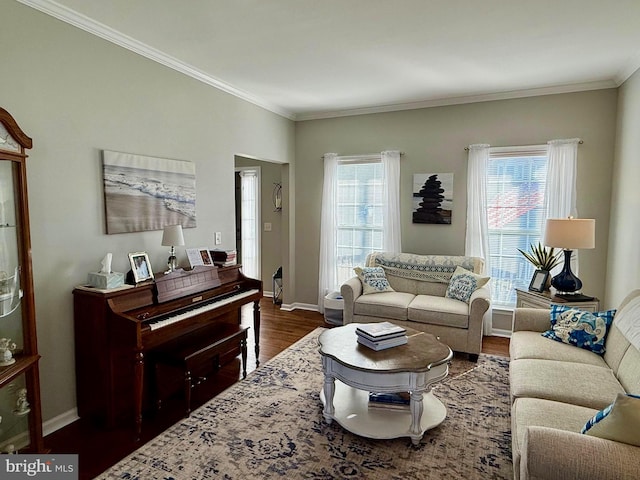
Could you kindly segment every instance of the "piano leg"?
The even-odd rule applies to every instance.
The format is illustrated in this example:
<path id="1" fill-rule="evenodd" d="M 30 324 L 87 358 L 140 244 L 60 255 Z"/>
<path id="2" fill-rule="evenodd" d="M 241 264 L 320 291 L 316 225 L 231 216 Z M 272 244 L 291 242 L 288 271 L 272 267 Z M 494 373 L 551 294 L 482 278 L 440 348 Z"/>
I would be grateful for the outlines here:
<path id="1" fill-rule="evenodd" d="M 243 380 L 247 375 L 247 345 L 246 332 L 241 340 L 241 344 L 240 342 L 241 348 L 242 376 Z"/>
<path id="2" fill-rule="evenodd" d="M 134 407 L 135 429 L 135 440 L 139 441 L 141 437 L 142 421 L 142 408 L 143 396 L 144 374 L 144 355 L 142 351 L 136 350 L 134 359 Z"/>
<path id="3" fill-rule="evenodd" d="M 253 320 L 254 326 L 255 351 L 256 365 L 259 365 L 259 353 L 260 349 L 259 345 L 260 337 L 260 324 L 261 320 L 259 299 L 254 302 L 254 316 Z"/>

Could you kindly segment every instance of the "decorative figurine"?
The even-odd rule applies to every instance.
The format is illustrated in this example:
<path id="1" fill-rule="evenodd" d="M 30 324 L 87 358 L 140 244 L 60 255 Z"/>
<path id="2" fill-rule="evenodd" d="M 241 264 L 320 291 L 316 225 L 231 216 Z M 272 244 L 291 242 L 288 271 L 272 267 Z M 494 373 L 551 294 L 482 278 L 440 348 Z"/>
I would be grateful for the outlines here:
<path id="1" fill-rule="evenodd" d="M 30 406 L 27 400 L 27 388 L 20 388 L 17 393 L 16 408 L 13 413 L 18 416 L 23 416 L 30 412 Z"/>
<path id="2" fill-rule="evenodd" d="M 16 344 L 7 338 L 0 338 L 0 366 L 7 366 L 15 363 L 15 359 L 13 357 L 13 352 L 17 348 Z"/>

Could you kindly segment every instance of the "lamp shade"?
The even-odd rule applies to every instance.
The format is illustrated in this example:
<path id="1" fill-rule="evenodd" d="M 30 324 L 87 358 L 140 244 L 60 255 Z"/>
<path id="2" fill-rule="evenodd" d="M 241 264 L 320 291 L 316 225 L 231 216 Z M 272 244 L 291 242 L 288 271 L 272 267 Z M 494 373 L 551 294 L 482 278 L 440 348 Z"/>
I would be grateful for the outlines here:
<path id="1" fill-rule="evenodd" d="M 164 227 L 162 241 L 162 246 L 182 246 L 185 244 L 181 225 L 172 225 Z"/>
<path id="2" fill-rule="evenodd" d="M 543 242 L 545 246 L 561 248 L 567 250 L 595 248 L 595 219 L 583 219 L 567 218 L 565 219 L 547 219 L 546 224 Z"/>

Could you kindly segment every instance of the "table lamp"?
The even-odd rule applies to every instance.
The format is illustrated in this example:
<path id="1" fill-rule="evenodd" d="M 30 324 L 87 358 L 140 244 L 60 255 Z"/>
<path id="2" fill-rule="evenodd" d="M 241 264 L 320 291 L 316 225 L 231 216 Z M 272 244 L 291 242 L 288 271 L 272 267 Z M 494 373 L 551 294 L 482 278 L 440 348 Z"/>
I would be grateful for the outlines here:
<path id="1" fill-rule="evenodd" d="M 582 282 L 571 270 L 571 258 L 573 249 L 590 249 L 595 248 L 595 219 L 578 219 L 570 217 L 565 219 L 547 219 L 546 224 L 543 242 L 545 246 L 562 248 L 564 252 L 564 266 L 561 272 L 552 278 L 551 285 L 556 289 L 558 294 L 578 294 L 582 286 Z"/>
<path id="2" fill-rule="evenodd" d="M 162 246 L 170 246 L 170 255 L 168 259 L 168 271 L 164 273 L 170 273 L 177 269 L 177 260 L 175 254 L 175 246 L 182 246 L 185 244 L 181 225 L 170 225 L 164 227 L 162 241 Z"/>

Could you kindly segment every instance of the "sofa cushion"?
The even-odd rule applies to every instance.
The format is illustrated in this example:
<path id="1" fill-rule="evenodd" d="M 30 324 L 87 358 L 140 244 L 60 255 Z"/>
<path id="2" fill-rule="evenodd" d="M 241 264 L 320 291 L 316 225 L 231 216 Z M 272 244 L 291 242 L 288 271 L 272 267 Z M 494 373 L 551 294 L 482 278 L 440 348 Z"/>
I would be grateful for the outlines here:
<path id="1" fill-rule="evenodd" d="M 597 413 L 595 409 L 549 400 L 534 398 L 519 398 L 514 401 L 511 413 L 512 433 L 512 445 L 514 449 L 514 454 L 520 455 L 521 449 L 524 442 L 524 437 L 527 427 L 532 426 L 547 427 L 579 433 L 587 420 Z"/>
<path id="2" fill-rule="evenodd" d="M 606 336 L 611 325 L 615 314 L 615 310 L 611 310 L 600 312 L 590 312 L 579 309 L 556 305 L 552 305 L 550 313 L 550 321 L 552 328 L 542 333 L 542 335 L 550 339 L 592 351 L 601 355 L 605 353 L 605 342 Z"/>
<path id="3" fill-rule="evenodd" d="M 541 359 L 571 362 L 586 364 L 603 367 L 608 367 L 603 357 L 587 350 L 578 348 L 567 344 L 555 342 L 540 335 L 540 333 L 531 331 L 517 331 L 512 333 L 509 348 L 511 360 L 524 359 Z"/>
<path id="4" fill-rule="evenodd" d="M 451 299 L 459 300 L 468 303 L 474 291 L 483 286 L 488 282 L 490 278 L 482 276 L 458 266 L 451 277 L 448 287 L 444 296 Z"/>
<path id="5" fill-rule="evenodd" d="M 355 267 L 354 271 L 362 283 L 363 289 L 363 294 L 369 294 L 387 292 L 395 291 L 391 287 L 386 277 L 385 270 L 381 267 Z"/>
<path id="6" fill-rule="evenodd" d="M 415 295 L 422 294 L 438 296 L 444 297 L 445 295 L 448 284 L 446 283 L 421 281 L 413 279 L 395 276 L 385 269 L 387 278 L 392 288 L 396 291 L 411 293 Z"/>
<path id="7" fill-rule="evenodd" d="M 603 358 L 609 367 L 617 374 L 620 363 L 631 344 L 620 330 L 616 327 L 616 321 L 614 318 L 614 322 L 610 329 L 605 342 L 606 350 Z"/>
<path id="8" fill-rule="evenodd" d="M 601 367 L 572 362 L 537 359 L 521 359 L 510 361 L 510 386 L 512 399 L 518 398 L 529 397 L 551 400 L 592 408 L 599 410 L 610 404 L 618 393 L 626 393 L 609 367 Z"/>
<path id="9" fill-rule="evenodd" d="M 619 364 L 616 376 L 627 393 L 630 393 L 640 395 L 640 351 L 636 349 L 633 345 L 630 345 Z"/>
<path id="10" fill-rule="evenodd" d="M 447 326 L 462 328 L 468 328 L 469 318 L 469 306 L 465 303 L 461 301 L 448 298 L 425 295 L 418 295 L 409 303 L 407 316 L 408 320 L 422 323 Z"/>
<path id="11" fill-rule="evenodd" d="M 382 320 L 387 319 L 391 319 L 406 320 L 408 306 L 415 297 L 413 294 L 402 292 L 385 292 L 359 296 L 354 303 L 354 314 L 378 317 Z"/>
<path id="12" fill-rule="evenodd" d="M 584 426 L 581 433 L 637 446 L 640 446 L 640 396 L 624 394 L 619 394 L 613 403 L 595 414 Z"/>
<path id="13" fill-rule="evenodd" d="M 636 349 L 640 350 L 640 322 L 637 321 L 640 316 L 640 288 L 632 292 L 625 298 L 621 304 L 619 313 L 615 321 L 617 327 L 631 344 L 635 346 Z"/>

